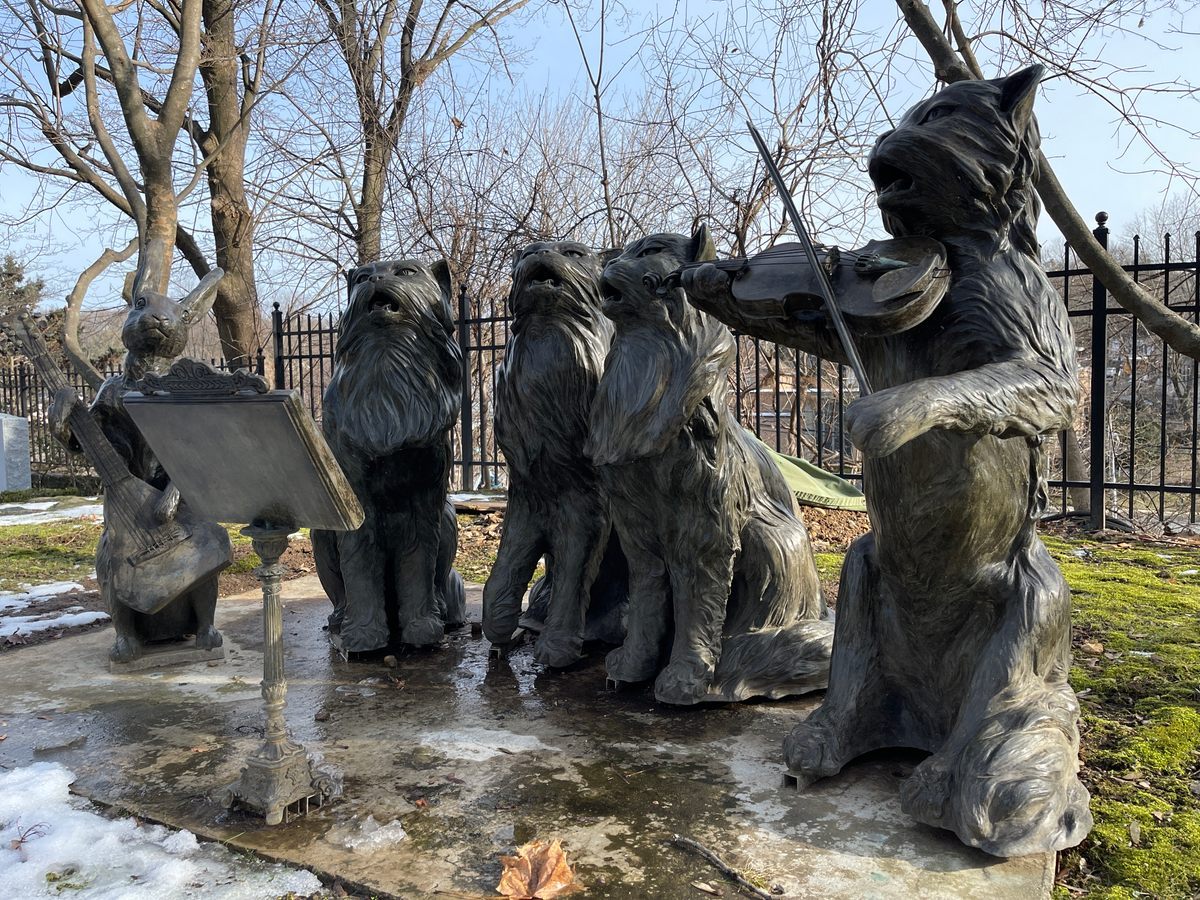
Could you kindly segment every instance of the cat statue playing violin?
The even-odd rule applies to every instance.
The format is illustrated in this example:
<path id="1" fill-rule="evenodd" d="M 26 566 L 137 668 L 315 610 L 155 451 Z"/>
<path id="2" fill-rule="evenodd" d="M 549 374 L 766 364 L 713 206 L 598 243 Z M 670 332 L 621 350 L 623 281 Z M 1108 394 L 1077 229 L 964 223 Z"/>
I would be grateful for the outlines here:
<path id="1" fill-rule="evenodd" d="M 952 830 L 967 844 L 1004 857 L 1059 850 L 1078 844 L 1092 827 L 1088 793 L 1078 779 L 1078 702 L 1070 686 L 1070 594 L 1061 572 L 1038 537 L 1036 527 L 1046 505 L 1045 440 L 1072 422 L 1077 392 L 1074 342 L 1063 303 L 1042 272 L 1036 238 L 1038 131 L 1031 109 L 1043 70 L 1036 65 L 1003 79 L 954 83 L 915 107 L 876 142 L 868 163 L 885 226 L 892 235 L 932 237 L 946 247 L 950 279 L 945 296 L 924 321 L 897 333 L 865 336 L 857 344 L 874 392 L 859 399 L 845 412 L 848 434 L 864 456 L 864 483 L 873 532 L 853 543 L 842 570 L 828 693 L 820 706 L 784 743 L 788 769 L 801 786 L 839 772 L 850 760 L 879 747 L 911 747 L 931 753 L 902 785 L 903 808 L 921 822 Z M 792 346 L 844 361 L 841 344 L 824 320 L 777 316 L 766 329 L 737 309 L 727 274 L 709 266 L 681 274 L 691 302 L 741 330 L 770 334 Z"/>

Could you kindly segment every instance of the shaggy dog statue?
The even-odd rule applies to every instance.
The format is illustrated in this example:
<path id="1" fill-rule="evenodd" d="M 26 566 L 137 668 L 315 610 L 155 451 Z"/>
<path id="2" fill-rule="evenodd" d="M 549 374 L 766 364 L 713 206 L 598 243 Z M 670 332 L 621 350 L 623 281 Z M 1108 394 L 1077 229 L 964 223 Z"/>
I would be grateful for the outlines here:
<path id="1" fill-rule="evenodd" d="M 728 371 L 735 348 L 727 327 L 688 304 L 681 289 L 656 292 L 653 287 L 680 264 L 715 256 L 705 228 L 692 237 L 659 233 L 634 242 L 603 269 L 604 313 L 615 322 L 615 336 L 593 406 L 585 451 L 599 468 L 631 574 L 626 639 L 607 659 L 608 676 L 617 683 L 654 680 L 655 697 L 661 702 L 684 705 L 796 694 L 826 687 L 833 625 L 829 622 L 807 532 L 794 513 L 793 498 L 777 467 L 738 424 L 729 407 Z"/>
<path id="2" fill-rule="evenodd" d="M 510 489 L 498 557 L 483 592 L 483 629 L 489 641 L 502 646 L 510 642 L 518 623 L 541 632 L 533 652 L 546 666 L 565 667 L 581 658 L 584 639 L 621 643 L 626 580 L 625 566 L 595 469 L 581 449 L 587 436 L 590 410 L 613 330 L 601 311 L 599 281 L 603 258 L 590 248 L 575 241 L 532 243 L 515 256 L 509 306 L 514 319 L 495 393 L 495 434 L 508 466 Z M 521 601 L 538 561 L 545 554 L 547 577 L 536 586 L 528 614 L 521 618 Z"/>
<path id="3" fill-rule="evenodd" d="M 1031 111 L 1042 69 L 1033 67 L 1000 80 L 956 82 L 915 107 L 876 144 L 868 163 L 886 228 L 894 235 L 930 235 L 947 246 L 950 271 L 948 294 L 928 319 L 908 331 L 858 344 L 875 393 L 855 401 L 845 414 L 849 435 L 863 453 L 866 495 L 873 532 L 853 543 L 842 570 L 830 686 L 821 707 L 795 729 L 784 746 L 788 767 L 801 784 L 836 773 L 851 759 L 880 747 L 912 747 L 930 752 L 902 787 L 903 808 L 921 822 L 952 830 L 966 843 L 1002 857 L 1056 851 L 1079 843 L 1092 825 L 1087 792 L 1078 779 L 1078 702 L 1067 681 L 1070 664 L 1070 596 L 1064 577 L 1035 532 L 1046 503 L 1044 440 L 1072 422 L 1078 388 L 1073 339 L 1063 303 L 1042 272 L 1036 239 L 1038 131 Z M 739 329 L 761 330 L 739 314 L 726 276 L 710 266 L 682 276 L 691 298 Z M 828 326 L 772 318 L 770 329 L 795 347 L 844 358 Z"/>
<path id="4" fill-rule="evenodd" d="M 459 412 L 463 367 L 450 310 L 451 285 L 448 267 L 443 260 L 430 265 L 407 259 L 364 265 L 347 272 L 349 300 L 341 320 L 332 376 L 323 397 L 323 432 L 367 514 L 361 528 L 351 532 L 313 531 L 312 538 L 319 577 L 335 608 L 329 624 L 346 652 L 369 652 L 398 644 L 429 645 L 440 642 L 446 627 L 460 626 L 465 620 L 465 595 L 460 575 L 451 568 L 458 543 L 454 507 L 446 500 L 451 458 L 450 431 Z"/>

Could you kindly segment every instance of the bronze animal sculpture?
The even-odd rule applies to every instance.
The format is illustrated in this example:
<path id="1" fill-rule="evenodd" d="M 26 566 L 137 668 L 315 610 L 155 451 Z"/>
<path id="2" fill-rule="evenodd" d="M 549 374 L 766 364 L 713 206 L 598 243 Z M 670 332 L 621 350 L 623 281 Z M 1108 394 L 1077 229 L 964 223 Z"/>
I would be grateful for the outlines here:
<path id="1" fill-rule="evenodd" d="M 605 266 L 602 281 L 605 314 L 615 322 L 615 334 L 593 405 L 586 452 L 599 469 L 629 566 L 630 581 L 626 639 L 606 660 L 609 677 L 617 683 L 655 680 L 655 697 L 662 702 L 685 705 L 708 701 L 734 701 L 756 696 L 779 697 L 825 687 L 833 628 L 827 614 L 806 529 L 794 513 L 793 499 L 776 465 L 737 423 L 729 407 L 728 372 L 735 350 L 728 328 L 688 304 L 681 289 L 654 290 L 665 275 L 683 263 L 715 256 L 705 228 L 692 237 L 659 233 L 634 242 Z"/>
<path id="2" fill-rule="evenodd" d="M 1035 532 L 1046 502 L 1044 440 L 1071 423 L 1077 394 L 1074 343 L 1063 304 L 1041 271 L 1035 230 L 1039 207 L 1034 190 L 1039 135 L 1031 109 L 1042 69 L 1035 66 L 1003 79 L 955 83 L 913 108 L 874 147 L 868 164 L 886 229 L 898 237 L 917 234 L 937 238 L 948 249 L 950 285 L 946 296 L 926 320 L 904 332 L 858 342 L 875 393 L 855 401 L 845 413 L 849 435 L 864 454 L 864 480 L 873 532 L 853 543 L 842 570 L 830 686 L 821 707 L 791 733 L 784 746 L 788 768 L 801 785 L 836 773 L 857 756 L 880 747 L 912 747 L 931 752 L 902 787 L 903 807 L 919 821 L 952 830 L 966 843 L 1002 857 L 1058 850 L 1080 843 L 1093 823 L 1078 772 L 1078 702 L 1067 681 L 1070 659 L 1070 596 L 1063 576 Z M 692 301 L 735 327 L 757 333 L 760 327 L 739 312 L 726 275 L 710 267 L 682 275 Z M 846 358 L 826 323 L 774 318 L 768 325 L 776 339 L 832 359 Z"/>
<path id="3" fill-rule="evenodd" d="M 109 487 L 105 499 L 105 526 L 96 553 L 97 579 L 111 615 L 116 636 L 109 659 L 124 664 L 141 657 L 148 642 L 182 641 L 191 634 L 198 649 L 209 650 L 222 646 L 222 637 L 214 625 L 219 573 L 232 559 L 228 533 L 217 523 L 196 521 L 125 409 L 123 399 L 135 383 L 149 373 L 163 373 L 186 346 L 189 329 L 210 310 L 222 272 L 215 268 L 192 292 L 179 300 L 148 290 L 136 290 L 121 335 L 127 354 L 122 374 L 107 378 L 88 409 L 101 434 L 88 436 L 88 424 L 80 419 L 76 393 L 67 386 L 56 392 L 50 415 L 52 429 L 59 441 L 77 453 L 86 450 Z M 145 490 L 124 479 L 128 474 L 150 486 Z M 141 508 L 133 509 L 133 498 L 138 496 Z M 161 566 L 157 575 L 148 571 Z"/>
<path id="4" fill-rule="evenodd" d="M 446 492 L 451 463 L 450 431 L 459 411 L 463 373 L 462 353 L 454 339 L 449 268 L 443 259 L 430 265 L 403 258 L 364 265 L 347 271 L 348 303 L 340 321 L 333 373 L 323 396 L 322 431 L 365 510 L 363 526 L 350 532 L 312 531 L 314 554 L 321 583 L 335 606 L 329 625 L 345 652 L 371 652 L 401 643 L 420 646 L 440 643 L 446 629 L 465 622 L 465 597 L 462 579 L 452 566 L 457 546 L 457 522 Z"/>
<path id="5" fill-rule="evenodd" d="M 535 658 L 547 665 L 563 668 L 581 659 L 584 639 L 620 643 L 623 636 L 622 616 L 626 590 L 625 564 L 595 469 L 583 452 L 591 406 L 613 329 L 602 313 L 599 286 L 603 257 L 582 243 L 564 241 L 531 243 L 515 256 L 509 306 L 514 319 L 495 393 L 495 435 L 509 468 L 508 500 L 498 557 L 483 591 L 484 634 L 497 646 L 509 643 L 519 622 L 541 632 L 534 649 Z M 547 573 L 532 595 L 529 613 L 521 617 L 521 601 L 539 559 L 545 554 Z"/>

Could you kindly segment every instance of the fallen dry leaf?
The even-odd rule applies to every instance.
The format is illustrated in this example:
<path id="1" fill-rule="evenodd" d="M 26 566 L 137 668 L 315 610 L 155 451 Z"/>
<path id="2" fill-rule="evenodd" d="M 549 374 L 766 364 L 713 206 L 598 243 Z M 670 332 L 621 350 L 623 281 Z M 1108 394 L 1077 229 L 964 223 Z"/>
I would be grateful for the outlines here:
<path id="1" fill-rule="evenodd" d="M 559 840 L 555 839 L 549 843 L 537 840 L 519 847 L 515 856 L 502 857 L 503 872 L 496 891 L 503 896 L 528 900 L 547 900 L 580 890 L 583 886 L 577 882 Z"/>
<path id="2" fill-rule="evenodd" d="M 719 897 L 722 895 L 720 890 L 708 883 L 699 881 L 691 882 L 691 886 L 709 895 Z"/>

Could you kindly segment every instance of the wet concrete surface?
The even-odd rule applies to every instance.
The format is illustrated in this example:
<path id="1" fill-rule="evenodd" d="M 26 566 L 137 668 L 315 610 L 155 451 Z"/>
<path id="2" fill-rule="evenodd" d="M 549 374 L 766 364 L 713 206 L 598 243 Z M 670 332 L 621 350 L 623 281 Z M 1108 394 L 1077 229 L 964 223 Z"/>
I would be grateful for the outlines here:
<path id="1" fill-rule="evenodd" d="M 816 706 L 815 698 L 678 710 L 656 705 L 649 689 L 606 693 L 601 647 L 575 670 L 550 673 L 534 662 L 528 645 L 489 664 L 489 644 L 463 628 L 440 649 L 403 655 L 394 669 L 377 662 L 345 662 L 328 647 L 322 626 L 330 607 L 313 576 L 284 584 L 289 722 L 293 736 L 344 774 L 344 798 L 289 824 L 268 829 L 250 815 L 221 808 L 221 795 L 262 737 L 260 601 L 253 595 L 220 600 L 217 620 L 226 638 L 226 661 L 129 674 L 107 672 L 110 630 L 86 634 L 0 656 L 1 764 L 9 767 L 52 758 L 78 773 L 74 791 L 106 804 L 325 873 L 381 896 L 494 895 L 503 855 L 533 838 L 561 838 L 588 897 L 691 898 L 706 896 L 690 885 L 699 879 L 734 897 L 738 892 L 710 864 L 667 843 L 674 833 L 699 841 L 768 887 L 778 884 L 789 897 L 1037 898 L 1048 895 L 1053 875 L 1052 855 L 1002 861 L 964 847 L 950 834 L 917 824 L 899 810 L 898 787 L 919 757 L 878 754 L 801 793 L 784 786 L 780 745 L 789 728 Z M 399 819 L 408 837 L 350 849 L 369 814 L 381 825 Z M 468 590 L 474 617 L 478 618 L 478 587 Z"/>

